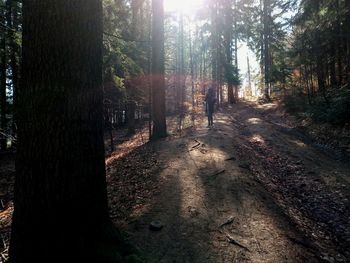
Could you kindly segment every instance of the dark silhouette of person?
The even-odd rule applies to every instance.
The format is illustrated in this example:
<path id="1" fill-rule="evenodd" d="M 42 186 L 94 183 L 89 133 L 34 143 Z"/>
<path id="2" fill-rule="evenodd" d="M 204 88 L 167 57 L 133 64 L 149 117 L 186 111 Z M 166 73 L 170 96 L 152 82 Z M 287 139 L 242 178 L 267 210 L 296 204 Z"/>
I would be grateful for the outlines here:
<path id="1" fill-rule="evenodd" d="M 208 89 L 205 99 L 206 105 L 206 110 L 208 117 L 208 128 L 213 127 L 213 120 L 214 106 L 216 102 L 216 98 L 214 89 L 212 87 Z"/>

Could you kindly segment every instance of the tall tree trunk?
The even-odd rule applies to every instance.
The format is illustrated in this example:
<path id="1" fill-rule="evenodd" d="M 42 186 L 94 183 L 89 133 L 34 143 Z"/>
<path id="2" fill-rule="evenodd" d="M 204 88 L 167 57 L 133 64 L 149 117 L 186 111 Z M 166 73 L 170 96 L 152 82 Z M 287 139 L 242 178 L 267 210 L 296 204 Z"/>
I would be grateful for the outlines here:
<path id="1" fill-rule="evenodd" d="M 232 74 L 234 74 L 234 72 L 232 72 L 232 59 L 233 61 L 232 54 L 232 39 L 233 31 L 232 33 L 233 16 L 233 12 L 231 4 L 231 1 L 226 1 L 225 4 L 226 9 L 225 24 L 225 39 L 226 59 L 227 67 L 226 65 L 227 85 L 227 89 L 228 103 L 232 105 L 235 101 L 233 89 Z"/>
<path id="2" fill-rule="evenodd" d="M 264 23 L 264 0 L 260 0 L 260 21 L 261 25 L 260 36 L 260 89 L 262 93 L 264 90 L 265 77 L 264 60 L 264 25 L 263 27 Z"/>
<path id="3" fill-rule="evenodd" d="M 135 113 L 136 109 L 135 94 L 136 91 L 134 86 L 133 78 L 135 77 L 133 74 L 132 76 L 128 76 L 126 88 L 127 100 L 127 108 L 128 130 L 128 134 L 131 135 L 135 134 Z M 140 35 L 138 31 L 138 22 L 140 18 L 139 13 L 139 9 L 140 11 L 141 4 L 140 0 L 132 0 L 131 5 L 132 12 L 131 33 L 132 36 L 138 36 Z"/>
<path id="4" fill-rule="evenodd" d="M 211 86 L 216 90 L 217 99 L 219 99 L 218 96 L 218 46 L 218 42 L 217 38 L 218 32 L 218 27 L 217 22 L 218 24 L 218 17 L 217 19 L 218 13 L 218 5 L 217 0 L 214 0 L 211 7 L 211 57 L 212 77 L 212 82 Z"/>
<path id="5" fill-rule="evenodd" d="M 10 250 L 10 262 L 16 263 L 27 262 L 107 262 L 118 259 L 104 253 L 105 248 L 113 246 L 109 243 L 115 240 L 111 232 L 107 241 L 107 228 L 111 226 L 108 213 L 104 153 L 103 129 L 102 52 L 102 5 L 100 0 L 41 0 L 31 1 L 23 1 L 23 78 L 18 100 L 18 150 L 16 164 L 16 177 L 13 220 Z"/>
<path id="6" fill-rule="evenodd" d="M 237 2 L 238 1 L 234 0 L 234 48 L 235 56 L 234 54 L 235 60 L 235 74 L 238 79 L 239 72 L 238 71 L 238 34 L 237 19 L 238 15 L 237 8 Z M 237 83 L 234 87 L 234 92 L 235 102 L 236 104 L 239 100 L 239 86 Z"/>
<path id="7" fill-rule="evenodd" d="M 180 35 L 179 33 L 180 41 L 179 45 L 180 51 L 180 64 L 179 62 L 180 68 L 179 76 L 180 78 L 180 104 L 179 123 L 179 129 L 182 130 L 183 123 L 185 115 L 185 111 L 186 91 L 186 76 L 185 63 L 184 44 L 185 46 L 184 39 L 184 20 L 183 13 L 181 13 L 180 16 L 180 24 L 179 22 Z"/>
<path id="8" fill-rule="evenodd" d="M 238 40 L 237 33 L 235 33 L 235 46 L 234 50 L 235 54 L 235 75 L 238 79 L 239 72 L 238 71 Z M 239 85 L 237 84 L 235 85 L 234 86 L 234 92 L 235 102 L 236 104 L 239 100 Z"/>
<path id="9" fill-rule="evenodd" d="M 175 100 L 174 105 L 175 103 L 175 109 L 177 113 L 180 113 L 181 111 L 181 100 L 182 102 L 181 95 L 181 89 L 182 91 L 181 84 L 181 55 L 180 36 L 180 31 L 179 29 L 176 39 L 176 45 L 175 66 L 175 75 L 174 79 L 175 95 L 174 93 Z"/>
<path id="10" fill-rule="evenodd" d="M 9 11 L 8 18 L 8 24 L 10 28 L 8 35 L 10 56 L 10 61 L 12 85 L 13 101 L 14 109 L 12 123 L 12 132 L 15 137 L 16 135 L 16 117 L 17 101 L 19 82 L 19 77 L 20 71 L 19 67 L 20 53 L 20 47 L 16 40 L 16 36 L 15 32 L 17 32 L 19 27 L 19 20 L 18 13 L 20 8 L 18 2 L 12 0 L 8 0 L 8 7 Z"/>
<path id="11" fill-rule="evenodd" d="M 263 13 L 263 22 L 264 48 L 264 70 L 265 78 L 264 76 L 265 82 L 265 86 L 264 93 L 265 99 L 270 100 L 270 49 L 270 45 L 269 41 L 270 37 L 270 27 L 269 23 L 270 13 L 271 12 L 270 7 L 270 0 L 264 0 Z"/>
<path id="12" fill-rule="evenodd" d="M 195 115 L 194 116 L 195 110 L 195 94 L 194 71 L 193 51 L 192 48 L 192 34 L 190 29 L 189 34 L 189 40 L 190 58 L 190 63 L 191 81 L 191 92 L 192 110 L 192 120 L 194 123 L 194 119 Z"/>
<path id="13" fill-rule="evenodd" d="M 6 72 L 7 66 L 6 45 L 6 31 L 4 30 L 1 35 L 0 44 L 0 97 L 1 115 L 0 117 L 1 125 L 0 127 L 2 132 L 5 133 L 6 131 L 7 125 L 7 121 L 6 117 L 7 109 L 6 78 L 7 80 Z M 0 144 L 1 150 L 6 150 L 7 148 L 7 140 L 5 134 L 0 134 Z M 3 11 L 1 20 L 2 24 L 5 24 L 5 15 Z"/>
<path id="14" fill-rule="evenodd" d="M 324 69 L 323 59 L 319 56 L 317 59 L 317 78 L 318 88 L 324 98 L 327 103 L 328 101 L 326 95 L 326 85 Z"/>
<path id="15" fill-rule="evenodd" d="M 336 0 L 335 3 L 336 13 L 337 19 L 336 24 L 336 28 L 337 36 L 335 40 L 336 46 L 336 56 L 335 61 L 336 59 L 337 78 L 337 82 L 339 87 L 341 87 L 343 83 L 343 64 L 342 59 L 344 56 L 344 49 L 342 43 L 342 36 L 341 36 L 343 33 L 341 17 L 341 9 L 342 5 L 340 2 L 340 0 Z"/>
<path id="16" fill-rule="evenodd" d="M 152 48 L 151 42 L 152 40 L 152 17 L 151 19 L 152 10 L 151 6 L 150 1 L 145 1 L 146 5 L 146 9 L 148 12 L 149 16 L 147 16 L 148 32 L 147 38 L 149 41 L 146 47 L 147 59 L 147 71 L 148 97 L 148 105 L 149 117 L 148 124 L 149 140 L 151 140 L 153 136 L 152 136 L 153 113 L 152 92 L 152 78 L 151 74 L 152 68 L 152 54 L 151 56 Z"/>
<path id="17" fill-rule="evenodd" d="M 315 88 L 314 73 L 314 69 L 312 64 L 310 64 L 310 82 L 311 96 L 312 98 L 315 97 Z"/>
<path id="18" fill-rule="evenodd" d="M 336 72 L 336 47 L 335 43 L 332 43 L 330 53 L 329 66 L 330 82 L 330 86 L 333 88 L 337 88 L 338 86 Z"/>
<path id="19" fill-rule="evenodd" d="M 312 103 L 311 97 L 311 93 L 309 79 L 309 74 L 306 64 L 304 64 L 304 80 L 306 88 L 308 100 L 309 105 L 313 104 Z"/>
<path id="20" fill-rule="evenodd" d="M 247 56 L 247 60 L 248 76 L 248 87 L 250 96 L 254 95 L 252 94 L 251 75 L 250 62 L 248 54 Z M 284 90 L 285 92 L 285 89 Z"/>
<path id="21" fill-rule="evenodd" d="M 152 26 L 152 84 L 153 122 L 153 132 L 152 137 L 153 139 L 162 138 L 167 136 L 166 122 L 165 111 L 165 83 L 164 48 L 164 7 L 163 0 L 152 0 L 152 9 L 153 13 Z"/>
<path id="22" fill-rule="evenodd" d="M 136 105 L 134 97 L 135 92 L 135 88 L 133 86 L 134 84 L 132 80 L 127 80 L 126 86 L 127 100 L 127 106 L 126 104 L 127 110 L 127 119 L 128 131 L 128 135 L 132 135 L 135 134 L 135 117 Z"/>
<path id="23" fill-rule="evenodd" d="M 234 88 L 232 84 L 233 83 L 228 83 L 228 103 L 231 104 L 235 103 L 234 92 L 233 93 Z"/>
<path id="24" fill-rule="evenodd" d="M 345 81 L 349 82 L 350 78 L 350 0 L 345 0 L 346 11 L 345 14 L 346 21 L 345 21 L 346 39 L 346 60 Z M 350 84 L 349 87 L 350 89 Z"/>

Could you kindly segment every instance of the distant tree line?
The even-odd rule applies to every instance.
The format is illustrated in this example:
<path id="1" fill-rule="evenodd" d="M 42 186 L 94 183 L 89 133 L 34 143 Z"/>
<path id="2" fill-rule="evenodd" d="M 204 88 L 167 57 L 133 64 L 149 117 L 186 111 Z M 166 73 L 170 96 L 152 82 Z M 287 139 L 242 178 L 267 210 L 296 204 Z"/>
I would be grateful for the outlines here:
<path id="1" fill-rule="evenodd" d="M 180 127 L 187 114 L 193 113 L 203 110 L 203 96 L 210 85 L 216 89 L 219 105 L 226 102 L 233 103 L 238 101 L 242 78 L 238 63 L 238 51 L 240 43 L 245 42 L 255 53 L 261 68 L 256 76 L 249 75 L 249 83 L 254 82 L 259 88 L 263 97 L 268 100 L 277 94 L 286 97 L 285 104 L 288 109 L 306 114 L 317 120 L 343 123 L 349 107 L 350 43 L 350 0 L 223 0 L 209 0 L 194 14 L 166 13 L 162 19 L 163 23 L 157 21 L 158 15 L 152 20 L 153 4 L 148 0 L 103 0 L 103 57 L 104 117 L 106 130 L 110 131 L 117 127 L 127 125 L 129 134 L 134 134 L 137 122 L 149 121 L 150 138 L 157 127 L 159 111 L 169 114 L 178 114 Z M 0 148 L 5 150 L 9 141 L 16 142 L 16 105 L 19 89 L 21 74 L 22 3 L 16 0 L 1 0 L 0 5 Z M 159 69 L 155 59 L 161 59 L 160 65 L 164 64 L 164 85 L 158 83 L 159 79 L 154 79 L 155 74 Z M 155 55 L 160 50 L 164 53 L 164 59 Z M 164 92 L 158 90 L 157 85 L 163 85 Z M 164 23 L 164 29 L 158 27 Z M 165 103 L 160 107 L 157 103 Z"/>

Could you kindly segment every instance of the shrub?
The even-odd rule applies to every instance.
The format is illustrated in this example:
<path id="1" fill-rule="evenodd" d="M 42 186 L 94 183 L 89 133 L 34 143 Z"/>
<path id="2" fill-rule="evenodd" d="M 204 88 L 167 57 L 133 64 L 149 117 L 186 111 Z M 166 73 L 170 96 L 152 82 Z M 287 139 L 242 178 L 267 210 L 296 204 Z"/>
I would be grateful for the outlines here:
<path id="1" fill-rule="evenodd" d="M 312 105 L 308 104 L 307 96 L 303 95 L 292 95 L 285 97 L 283 101 L 287 112 L 300 117 L 305 116 L 309 117 L 316 122 L 323 123 L 329 123 L 338 126 L 342 126 L 349 123 L 350 115 L 350 90 L 347 85 L 340 89 L 334 90 L 328 94 L 326 102 L 325 98 L 320 96 L 313 98 Z"/>
<path id="2" fill-rule="evenodd" d="M 285 108 L 288 113 L 298 116 L 302 115 L 306 112 L 308 108 L 308 104 L 307 97 L 304 95 L 289 95 L 285 97 L 284 96 L 283 103 Z"/>

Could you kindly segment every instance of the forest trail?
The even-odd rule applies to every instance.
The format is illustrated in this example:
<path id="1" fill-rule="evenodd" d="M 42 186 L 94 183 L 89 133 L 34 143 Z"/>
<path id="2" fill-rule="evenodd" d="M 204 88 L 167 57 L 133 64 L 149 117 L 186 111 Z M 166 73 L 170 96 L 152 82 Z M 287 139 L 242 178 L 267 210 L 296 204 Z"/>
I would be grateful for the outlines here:
<path id="1" fill-rule="evenodd" d="M 241 103 L 216 114 L 214 129 L 207 129 L 204 124 L 198 126 L 196 130 L 181 138 L 170 138 L 153 145 L 161 168 L 155 176 L 159 191 L 138 212 L 134 212 L 124 230 L 130 235 L 130 240 L 138 246 L 145 255 L 146 262 L 346 262 L 349 257 L 349 250 L 350 235 L 348 202 L 349 198 L 349 165 L 334 160 L 309 144 L 308 140 L 289 127 L 285 120 L 277 114 L 270 114 L 269 109 L 272 105 L 259 106 Z M 165 226 L 159 231 L 150 231 L 149 223 L 157 219 Z"/>

